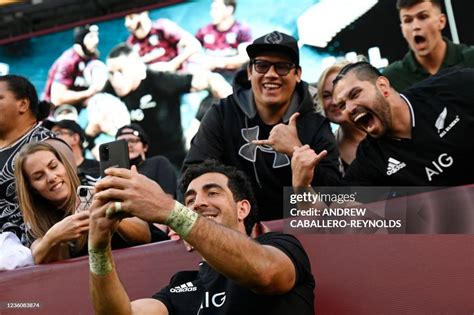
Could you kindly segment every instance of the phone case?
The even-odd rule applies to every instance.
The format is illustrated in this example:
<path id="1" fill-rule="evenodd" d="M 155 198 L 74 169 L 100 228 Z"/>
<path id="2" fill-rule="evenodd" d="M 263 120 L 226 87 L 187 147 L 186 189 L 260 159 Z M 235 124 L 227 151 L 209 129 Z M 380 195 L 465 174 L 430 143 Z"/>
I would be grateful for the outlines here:
<path id="1" fill-rule="evenodd" d="M 81 211 L 88 210 L 90 207 L 92 202 L 93 196 L 94 187 L 90 186 L 84 186 L 82 185 L 77 188 L 77 196 L 79 197 L 80 203 L 76 209 L 76 213 Z"/>
<path id="2" fill-rule="evenodd" d="M 124 139 L 101 144 L 99 148 L 100 165 L 101 177 L 105 176 L 104 172 L 107 168 L 112 167 L 125 168 L 129 169 L 130 167 L 129 157 L 128 144 Z"/>

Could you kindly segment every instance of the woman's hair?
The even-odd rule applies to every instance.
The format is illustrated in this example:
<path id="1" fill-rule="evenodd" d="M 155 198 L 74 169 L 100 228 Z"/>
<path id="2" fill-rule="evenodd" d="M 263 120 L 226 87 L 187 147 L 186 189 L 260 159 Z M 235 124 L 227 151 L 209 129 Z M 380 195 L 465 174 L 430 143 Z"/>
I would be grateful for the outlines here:
<path id="1" fill-rule="evenodd" d="M 44 101 L 39 101 L 37 93 L 35 88 L 31 82 L 27 79 L 21 76 L 15 75 L 5 75 L 0 77 L 0 82 L 6 82 L 10 91 L 14 94 L 17 99 L 26 99 L 29 101 L 30 109 L 38 121 L 42 121 L 44 119 L 49 115 L 51 107 L 51 103 Z"/>
<path id="2" fill-rule="evenodd" d="M 24 146 L 18 154 L 15 161 L 15 167 L 16 189 L 20 208 L 29 233 L 36 239 L 44 236 L 51 227 L 65 217 L 74 213 L 76 204 L 76 190 L 80 183 L 75 169 L 64 155 L 47 142 L 35 142 Z M 70 195 L 64 209 L 58 209 L 54 205 L 39 194 L 31 185 L 24 168 L 27 158 L 32 154 L 39 151 L 48 151 L 53 153 L 60 163 L 64 164 L 69 181 L 69 187 Z"/>
<path id="3" fill-rule="evenodd" d="M 334 73 L 339 73 L 339 72 L 342 68 L 350 63 L 351 62 L 345 60 L 340 62 L 339 62 L 332 65 L 325 69 L 322 73 L 318 81 L 317 86 L 317 107 L 321 108 L 322 110 L 323 115 L 325 116 L 325 112 L 323 106 L 323 88 L 326 81 L 329 76 Z"/>

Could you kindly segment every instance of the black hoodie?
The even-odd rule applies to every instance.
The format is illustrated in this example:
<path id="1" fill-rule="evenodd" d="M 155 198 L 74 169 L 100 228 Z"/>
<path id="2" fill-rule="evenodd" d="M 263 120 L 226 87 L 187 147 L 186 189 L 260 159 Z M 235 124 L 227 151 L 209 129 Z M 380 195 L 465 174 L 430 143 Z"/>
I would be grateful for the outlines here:
<path id="1" fill-rule="evenodd" d="M 252 181 L 258 204 L 258 218 L 263 221 L 283 218 L 283 186 L 291 186 L 292 182 L 290 158 L 284 154 L 275 152 L 271 147 L 254 145 L 250 141 L 258 139 L 267 139 L 273 126 L 266 125 L 259 117 L 254 101 L 250 83 L 241 71 L 234 82 L 234 93 L 211 107 L 203 119 L 196 135 L 191 142 L 191 147 L 184 162 L 183 171 L 190 165 L 199 163 L 207 159 L 216 159 L 224 164 L 234 166 L 246 173 Z M 297 129 L 299 138 L 302 144 L 307 144 L 318 153 L 323 150 L 328 150 L 328 155 L 318 165 L 313 185 L 335 186 L 339 184 L 340 176 L 338 169 L 338 151 L 334 136 L 331 132 L 328 120 L 319 114 L 315 113 L 312 99 L 308 91 L 308 85 L 303 81 L 298 83 L 290 105 L 281 122 L 287 123 L 293 113 L 300 112 L 297 122 Z"/>

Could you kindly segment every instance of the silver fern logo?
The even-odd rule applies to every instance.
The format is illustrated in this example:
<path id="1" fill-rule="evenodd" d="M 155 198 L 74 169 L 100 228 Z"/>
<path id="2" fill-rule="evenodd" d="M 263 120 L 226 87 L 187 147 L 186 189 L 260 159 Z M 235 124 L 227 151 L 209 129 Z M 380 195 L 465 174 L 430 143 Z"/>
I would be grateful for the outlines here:
<path id="1" fill-rule="evenodd" d="M 443 110 L 437 119 L 435 123 L 435 127 L 437 128 L 439 134 L 443 129 L 444 129 L 446 117 L 447 117 L 447 109 L 445 106 Z"/>

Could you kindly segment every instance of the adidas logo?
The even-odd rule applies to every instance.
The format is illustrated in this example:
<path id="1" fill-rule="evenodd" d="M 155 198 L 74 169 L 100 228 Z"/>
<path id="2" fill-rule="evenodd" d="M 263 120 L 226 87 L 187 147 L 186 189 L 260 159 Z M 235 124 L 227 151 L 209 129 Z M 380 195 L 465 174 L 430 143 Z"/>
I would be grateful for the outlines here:
<path id="1" fill-rule="evenodd" d="M 406 165 L 406 164 L 395 159 L 390 157 L 388 160 L 387 174 L 386 172 L 386 174 L 390 176 L 391 175 L 397 172 L 401 169 L 407 166 Z"/>
<path id="2" fill-rule="evenodd" d="M 175 287 L 170 289 L 171 294 L 172 293 L 176 293 L 189 292 L 196 291 L 197 289 L 191 282 L 187 282 L 187 283 Z"/>

